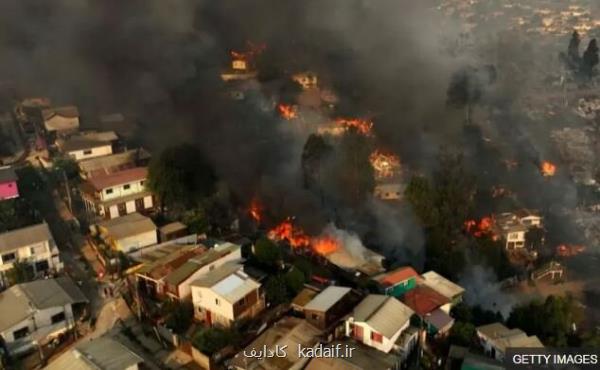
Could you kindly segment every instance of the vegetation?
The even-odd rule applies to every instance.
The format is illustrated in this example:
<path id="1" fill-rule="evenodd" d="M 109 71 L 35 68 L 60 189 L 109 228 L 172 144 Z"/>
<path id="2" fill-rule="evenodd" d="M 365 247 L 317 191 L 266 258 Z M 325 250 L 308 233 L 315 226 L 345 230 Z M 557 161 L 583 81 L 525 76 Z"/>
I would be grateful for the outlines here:
<path id="1" fill-rule="evenodd" d="M 304 273 L 298 268 L 292 267 L 284 276 L 285 281 L 287 289 L 290 294 L 295 295 L 301 291 L 306 281 Z"/>
<path id="2" fill-rule="evenodd" d="M 212 328 L 203 328 L 196 332 L 192 339 L 192 344 L 203 353 L 209 356 L 223 349 L 228 345 L 234 345 L 239 337 L 238 333 L 233 330 L 223 329 L 214 327 Z"/>
<path id="3" fill-rule="evenodd" d="M 34 279 L 34 273 L 33 268 L 30 264 L 23 262 L 16 261 L 11 269 L 6 272 L 6 276 L 11 286 L 12 285 L 28 282 Z"/>
<path id="4" fill-rule="evenodd" d="M 375 184 L 374 171 L 369 158 L 372 151 L 371 144 L 368 138 L 364 135 L 353 129 L 351 129 L 344 134 L 341 140 L 339 150 L 337 154 L 336 162 L 332 171 L 334 189 L 343 202 L 350 205 L 356 205 L 365 200 L 368 195 L 372 194 Z"/>
<path id="5" fill-rule="evenodd" d="M 279 275 L 271 276 L 267 281 L 265 287 L 266 298 L 269 303 L 274 306 L 287 302 L 289 300 L 289 296 L 286 282 L 285 278 Z"/>
<path id="6" fill-rule="evenodd" d="M 192 301 L 183 301 L 181 302 L 172 300 L 174 301 L 166 301 L 162 308 L 162 313 L 166 318 L 165 325 L 179 335 L 186 332 L 192 323 L 194 312 Z"/>
<path id="7" fill-rule="evenodd" d="M 75 181 L 79 181 L 79 168 L 76 161 L 70 157 L 59 157 L 53 161 L 53 175 L 55 180 L 62 181 L 64 176 L 66 176 L 68 180 Z"/>
<path id="8" fill-rule="evenodd" d="M 472 323 L 460 321 L 456 321 L 450 330 L 449 339 L 450 344 L 469 347 L 473 341 L 475 333 L 475 327 Z"/>
<path id="9" fill-rule="evenodd" d="M 304 186 L 308 188 L 322 188 L 322 173 L 325 160 L 331 155 L 333 148 L 322 136 L 315 134 L 310 135 L 305 144 L 303 149 L 301 161 Z"/>
<path id="10" fill-rule="evenodd" d="M 507 321 L 508 327 L 517 327 L 523 330 L 530 335 L 536 335 L 545 345 L 559 347 L 570 346 L 570 338 L 573 334 L 574 325 L 578 325 L 582 320 L 582 310 L 571 296 L 567 297 L 548 296 L 545 301 L 534 301 L 514 308 Z"/>
<path id="11" fill-rule="evenodd" d="M 262 266 L 267 267 L 271 269 L 278 270 L 282 259 L 282 254 L 281 250 L 278 245 L 269 239 L 264 237 L 256 241 L 254 248 L 254 257 L 257 263 Z"/>
<path id="12" fill-rule="evenodd" d="M 213 194 L 216 186 L 216 176 L 214 171 L 200 151 L 194 145 L 183 144 L 166 148 L 161 154 L 153 158 L 149 166 L 148 187 L 159 197 L 164 212 L 164 207 L 168 207 L 173 210 L 179 210 L 195 206 L 200 200 Z"/>

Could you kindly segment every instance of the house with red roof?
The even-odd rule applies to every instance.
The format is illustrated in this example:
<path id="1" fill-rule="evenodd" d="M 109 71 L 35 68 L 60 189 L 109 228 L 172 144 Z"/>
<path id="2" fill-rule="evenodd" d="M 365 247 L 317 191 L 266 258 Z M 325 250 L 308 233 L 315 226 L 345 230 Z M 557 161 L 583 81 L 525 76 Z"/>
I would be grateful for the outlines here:
<path id="1" fill-rule="evenodd" d="M 381 293 L 390 296 L 399 297 L 417 286 L 417 280 L 419 277 L 418 273 L 410 266 L 405 266 L 378 275 L 373 278 L 373 280 L 377 285 Z"/>
<path id="2" fill-rule="evenodd" d="M 7 167 L 0 167 L 0 201 L 17 198 L 19 197 L 19 192 L 17 184 L 18 178 L 13 168 Z"/>
<path id="3" fill-rule="evenodd" d="M 402 302 L 412 309 L 421 319 L 424 326 L 427 330 L 428 334 L 437 336 L 447 334 L 454 323 L 454 319 L 449 315 L 451 306 L 451 300 L 447 298 L 433 289 L 426 285 L 420 285 L 405 294 L 402 298 Z"/>
<path id="4" fill-rule="evenodd" d="M 152 193 L 146 188 L 147 174 L 147 167 L 134 167 L 107 174 L 95 176 L 90 178 L 81 186 L 82 196 L 86 208 L 89 213 L 108 219 L 112 219 L 136 212 L 146 214 L 154 210 L 155 200 Z"/>

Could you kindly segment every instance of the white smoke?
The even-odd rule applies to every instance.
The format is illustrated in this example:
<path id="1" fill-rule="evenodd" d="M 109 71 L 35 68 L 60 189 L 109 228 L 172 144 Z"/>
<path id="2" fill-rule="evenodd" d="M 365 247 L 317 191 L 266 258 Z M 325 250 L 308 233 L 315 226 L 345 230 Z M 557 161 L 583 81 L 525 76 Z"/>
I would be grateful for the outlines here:
<path id="1" fill-rule="evenodd" d="M 504 317 L 508 317 L 514 305 L 518 303 L 514 295 L 508 294 L 502 291 L 501 285 L 494 272 L 490 268 L 480 265 L 473 265 L 466 270 L 459 283 L 466 290 L 465 295 L 465 300 L 468 305 L 478 305 L 487 310 L 501 313 Z"/>

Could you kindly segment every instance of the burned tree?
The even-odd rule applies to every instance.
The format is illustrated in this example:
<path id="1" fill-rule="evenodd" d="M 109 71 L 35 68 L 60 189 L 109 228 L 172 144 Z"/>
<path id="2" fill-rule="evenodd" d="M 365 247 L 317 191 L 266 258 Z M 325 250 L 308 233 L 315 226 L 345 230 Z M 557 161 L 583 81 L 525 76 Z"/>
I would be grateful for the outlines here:
<path id="1" fill-rule="evenodd" d="M 323 167 L 323 163 L 327 157 L 331 154 L 333 148 L 331 146 L 321 135 L 313 134 L 307 139 L 303 149 L 301 161 L 304 186 L 310 189 L 315 187 L 320 188 L 321 186 L 321 174 Z"/>
<path id="2" fill-rule="evenodd" d="M 566 66 L 568 68 L 572 70 L 578 70 L 581 63 L 581 58 L 579 50 L 581 41 L 580 34 L 575 30 L 572 35 L 568 45 L 567 54 L 563 52 L 560 53 L 560 57 L 562 61 Z"/>
<path id="3" fill-rule="evenodd" d="M 581 72 L 586 78 L 591 79 L 594 74 L 594 69 L 598 64 L 600 60 L 598 54 L 600 49 L 598 48 L 596 39 L 592 39 L 589 44 L 583 55 L 581 62 Z"/>
<path id="4" fill-rule="evenodd" d="M 454 73 L 451 79 L 447 92 L 447 105 L 452 107 L 465 109 L 466 118 L 465 120 L 467 125 L 471 123 L 471 114 L 472 106 L 481 102 L 485 89 L 496 81 L 496 68 L 490 64 L 482 68 L 468 67 L 463 68 Z"/>

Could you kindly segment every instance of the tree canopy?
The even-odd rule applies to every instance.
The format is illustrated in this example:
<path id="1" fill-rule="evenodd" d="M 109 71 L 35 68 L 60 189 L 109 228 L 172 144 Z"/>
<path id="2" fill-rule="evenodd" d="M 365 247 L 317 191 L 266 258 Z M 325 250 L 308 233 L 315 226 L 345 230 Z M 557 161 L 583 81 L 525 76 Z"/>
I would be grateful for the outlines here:
<path id="1" fill-rule="evenodd" d="M 159 198 L 163 206 L 178 208 L 183 208 L 195 205 L 203 198 L 209 196 L 214 193 L 217 178 L 213 168 L 204 157 L 201 151 L 193 145 L 186 144 L 169 147 L 152 159 L 149 167 L 148 186 Z"/>
<path id="2" fill-rule="evenodd" d="M 316 134 L 311 134 L 307 140 L 304 146 L 301 159 L 303 179 L 305 187 L 310 188 L 314 186 L 321 187 L 321 173 L 323 169 L 323 162 L 331 153 L 333 149 L 331 145 L 321 136 Z"/>
<path id="3" fill-rule="evenodd" d="M 274 242 L 267 238 L 262 238 L 257 240 L 254 247 L 254 256 L 257 262 L 261 265 L 275 269 L 277 269 L 280 262 L 282 258 L 282 253 L 279 247 Z"/>

